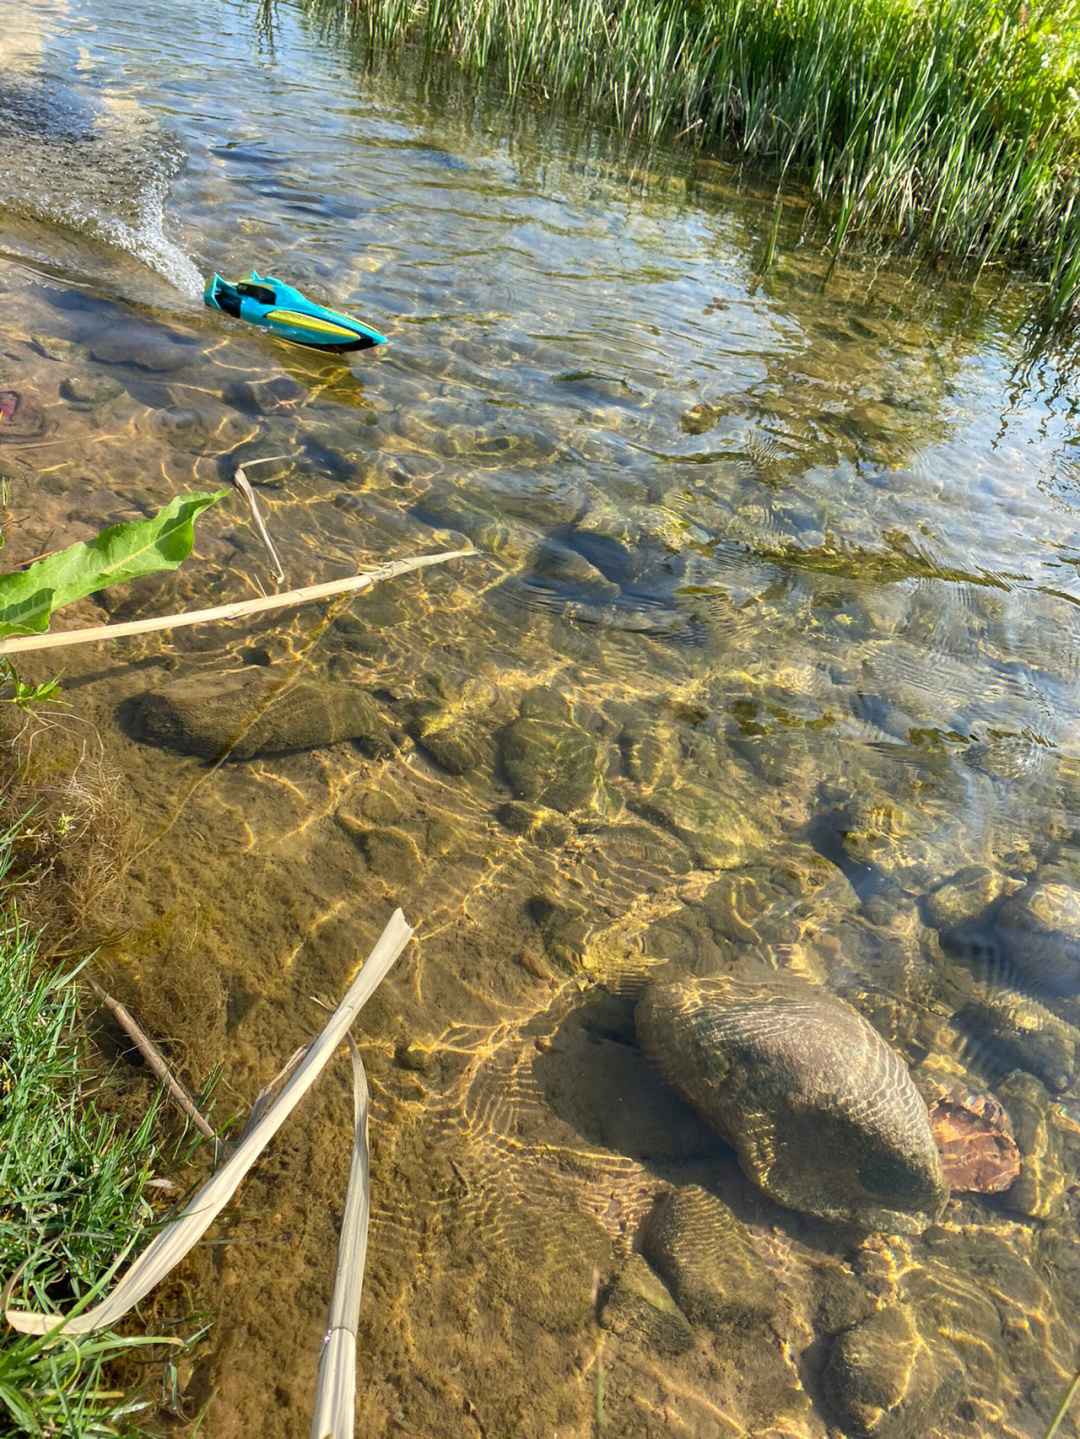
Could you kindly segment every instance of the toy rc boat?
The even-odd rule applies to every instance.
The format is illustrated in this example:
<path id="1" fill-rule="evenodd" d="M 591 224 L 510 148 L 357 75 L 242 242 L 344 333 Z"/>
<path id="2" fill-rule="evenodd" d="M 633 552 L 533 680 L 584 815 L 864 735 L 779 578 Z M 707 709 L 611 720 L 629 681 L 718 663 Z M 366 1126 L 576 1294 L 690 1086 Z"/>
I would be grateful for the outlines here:
<path id="1" fill-rule="evenodd" d="M 386 343 L 386 337 L 352 317 L 318 305 L 305 298 L 298 290 L 272 277 L 261 277 L 253 270 L 250 276 L 232 284 L 213 274 L 204 293 L 205 304 L 231 315 L 269 329 L 284 339 L 307 346 L 329 351 L 350 351 Z"/>

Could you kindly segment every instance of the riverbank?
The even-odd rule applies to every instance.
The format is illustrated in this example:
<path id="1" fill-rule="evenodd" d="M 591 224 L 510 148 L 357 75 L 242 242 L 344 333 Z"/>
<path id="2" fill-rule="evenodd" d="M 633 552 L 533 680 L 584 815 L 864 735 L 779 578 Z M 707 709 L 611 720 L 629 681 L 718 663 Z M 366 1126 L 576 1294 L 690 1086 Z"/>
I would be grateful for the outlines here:
<path id="1" fill-rule="evenodd" d="M 78 986 L 73 973 L 38 967 L 38 941 L 18 920 L 9 898 L 0 912 L 0 1086 L 5 1098 L 0 1120 L 0 1271 L 8 1279 L 21 1269 L 18 1288 L 36 1306 L 73 1305 L 93 1294 L 120 1253 L 128 1251 L 153 1218 L 145 1192 L 155 1155 L 155 1107 L 131 1130 L 87 1096 L 92 1084 L 75 1034 L 78 1023 Z M 145 1340 L 108 1334 L 53 1344 L 7 1331 L 0 1345 L 0 1409 L 5 1413 L 4 1432 L 31 1435 L 63 1434 L 76 1437 L 130 1431 L 134 1402 L 109 1373 L 110 1365 Z M 8 874 L 10 846 L 0 856 L 0 887 Z"/>
<path id="2" fill-rule="evenodd" d="M 764 168 L 777 179 L 778 192 L 808 186 L 812 200 L 806 223 L 836 254 L 854 243 L 912 254 L 926 263 L 954 263 L 971 272 L 1023 263 L 1043 286 L 1034 322 L 1075 330 L 1080 314 L 1080 208 L 1075 205 L 1077 159 L 1080 154 L 1080 6 L 958 0 L 931 6 L 912 0 L 775 0 L 766 4 L 723 4 L 716 0 L 634 0 L 614 10 L 602 0 L 507 6 L 498 0 L 344 0 L 351 25 L 374 50 L 415 43 L 451 55 L 467 70 L 490 73 L 516 97 L 567 102 L 649 141 L 676 134 Z M 308 0 L 316 14 L 340 13 L 342 0 Z"/>
<path id="3" fill-rule="evenodd" d="M 153 1077 L 109 1058 L 124 1040 L 102 1029 L 86 996 L 84 956 L 115 918 L 119 842 L 126 824 L 123 809 L 105 771 L 91 759 L 80 726 L 32 719 L 20 726 L 8 704 L 2 733 L 0 853 L 0 1276 L 12 1283 L 15 1306 L 65 1312 L 82 1307 L 109 1284 L 115 1266 L 137 1249 L 182 1188 L 164 1175 L 177 1168 L 176 1126 L 162 1111 Z M 176 1394 L 175 1367 L 191 1329 L 188 1303 L 175 1292 L 117 1331 L 48 1341 L 4 1328 L 0 1337 L 0 1432 L 28 1436 L 64 1435 L 69 1439 L 146 1433 L 140 1423 L 163 1414 L 186 1418 Z"/>

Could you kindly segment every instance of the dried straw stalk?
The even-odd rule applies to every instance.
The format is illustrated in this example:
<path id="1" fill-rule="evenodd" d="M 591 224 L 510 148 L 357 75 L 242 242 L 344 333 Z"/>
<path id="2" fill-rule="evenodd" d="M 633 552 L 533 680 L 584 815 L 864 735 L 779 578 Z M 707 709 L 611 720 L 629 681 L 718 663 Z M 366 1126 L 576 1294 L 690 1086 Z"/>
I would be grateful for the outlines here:
<path id="1" fill-rule="evenodd" d="M 233 482 L 248 504 L 256 530 L 269 556 L 276 580 L 280 583 L 285 582 L 285 573 L 278 554 L 265 524 L 253 490 L 242 466 L 237 466 L 233 476 Z M 248 467 L 286 458 L 285 456 L 270 456 L 248 462 Z"/>
<path id="2" fill-rule="evenodd" d="M 337 1264 L 326 1337 L 319 1366 L 311 1439 L 352 1439 L 354 1432 L 357 1330 L 365 1265 L 370 1206 L 370 1159 L 368 1139 L 369 1095 L 365 1072 L 357 1049 L 349 1034 L 348 1039 L 353 1069 L 354 1105 L 354 1135 L 345 1209 L 339 1242 Z"/>
<path id="3" fill-rule="evenodd" d="M 457 550 L 424 555 L 386 563 L 373 570 L 343 579 L 305 587 L 275 595 L 231 603 L 203 610 L 186 612 L 111 625 L 95 626 L 65 632 L 12 636 L 0 640 L 0 656 L 111 639 L 210 622 L 241 618 L 347 593 L 359 592 L 384 579 L 476 553 L 472 550 Z"/>
<path id="4" fill-rule="evenodd" d="M 45 1335 L 62 1328 L 66 1335 L 87 1333 L 114 1325 L 187 1255 L 231 1198 L 255 1160 L 317 1078 L 363 1006 L 392 967 L 413 933 L 399 909 L 395 911 L 360 972 L 285 1086 L 268 1107 L 257 1127 L 241 1141 L 217 1173 L 199 1189 L 179 1216 L 167 1225 L 131 1266 L 107 1299 L 84 1312 L 67 1316 L 4 1308 L 8 1324 L 23 1332 Z"/>

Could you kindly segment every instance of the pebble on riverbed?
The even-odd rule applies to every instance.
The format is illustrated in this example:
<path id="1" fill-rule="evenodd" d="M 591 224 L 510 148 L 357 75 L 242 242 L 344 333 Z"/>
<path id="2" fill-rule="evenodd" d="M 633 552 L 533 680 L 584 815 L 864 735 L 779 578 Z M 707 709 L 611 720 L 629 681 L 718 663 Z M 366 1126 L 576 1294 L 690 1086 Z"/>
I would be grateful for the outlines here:
<path id="1" fill-rule="evenodd" d="M 59 383 L 59 395 L 73 405 L 92 410 L 97 408 L 120 396 L 123 392 L 123 386 L 110 376 L 88 377 L 68 376 Z"/>
<path id="2" fill-rule="evenodd" d="M 694 1184 L 664 1191 L 643 1224 L 639 1240 L 644 1258 L 662 1277 L 680 1312 L 693 1324 L 711 1332 L 712 1365 L 740 1390 L 753 1433 L 771 1431 L 782 1417 L 785 1432 L 802 1432 L 793 1427 L 808 1414 L 809 1400 L 778 1336 L 784 1331 L 792 1300 L 756 1251 L 743 1224 L 716 1195 Z M 635 1305 L 634 1316 L 641 1316 L 655 1348 L 658 1331 L 669 1342 L 683 1331 L 654 1300 L 652 1312 L 643 1314 L 641 1305 Z M 648 1284 L 639 1268 L 634 1272 L 642 1289 Z M 657 1293 L 655 1282 L 646 1289 L 651 1297 Z M 660 1328 L 661 1311 L 666 1319 Z"/>
<path id="3" fill-rule="evenodd" d="M 720 415 L 719 409 L 706 403 L 699 403 L 686 410 L 681 417 L 680 424 L 684 432 L 693 435 L 699 435 L 706 432 L 716 425 Z"/>
<path id="4" fill-rule="evenodd" d="M 693 1322 L 714 1329 L 754 1330 L 768 1324 L 778 1308 L 777 1286 L 764 1262 L 757 1256 L 744 1229 L 733 1213 L 716 1196 L 694 1185 L 669 1190 L 659 1197 L 642 1230 L 641 1243 L 646 1259 L 665 1280 L 681 1311 Z"/>
<path id="5" fill-rule="evenodd" d="M 636 1253 L 631 1255 L 604 1303 L 600 1318 L 601 1326 L 623 1338 L 632 1339 L 662 1355 L 678 1355 L 693 1347 L 694 1341 L 693 1329 L 665 1286 L 641 1255 Z"/>
<path id="6" fill-rule="evenodd" d="M 720 792 L 692 785 L 685 785 L 678 788 L 658 788 L 644 798 L 630 800 L 630 808 L 646 820 L 668 830 L 690 847 L 700 868 L 707 870 L 725 870 L 746 864 L 753 854 L 765 847 L 762 833 L 742 804 Z"/>
<path id="7" fill-rule="evenodd" d="M 495 747 L 490 732 L 477 716 L 466 711 L 462 706 L 463 696 L 458 688 L 438 673 L 423 676 L 418 686 L 420 693 L 403 696 L 393 704 L 394 716 L 421 749 L 442 769 L 453 776 L 464 776 L 482 766 L 489 769 L 494 765 Z"/>
<path id="8" fill-rule="evenodd" d="M 569 704 L 553 691 L 539 687 L 525 693 L 521 701 L 519 717 L 506 726 L 500 736 L 500 756 L 503 769 L 518 800 L 537 801 L 564 814 L 589 806 L 601 780 L 600 749 L 593 736 L 572 721 Z"/>
<path id="9" fill-rule="evenodd" d="M 924 898 L 923 902 L 928 923 L 939 930 L 947 931 L 972 920 L 983 912 L 1006 890 L 1006 879 L 1001 873 L 987 865 L 972 865 L 952 875 L 935 886 Z"/>
<path id="10" fill-rule="evenodd" d="M 944 1173 L 951 1190 L 961 1192 L 999 1193 L 1009 1188 L 1020 1173 L 1020 1156 L 1013 1135 L 1009 1117 L 1000 1102 L 987 1092 L 978 1093 L 959 1085 L 949 1087 L 924 1081 L 921 1091 L 927 1102 L 931 1129 L 941 1157 Z"/>

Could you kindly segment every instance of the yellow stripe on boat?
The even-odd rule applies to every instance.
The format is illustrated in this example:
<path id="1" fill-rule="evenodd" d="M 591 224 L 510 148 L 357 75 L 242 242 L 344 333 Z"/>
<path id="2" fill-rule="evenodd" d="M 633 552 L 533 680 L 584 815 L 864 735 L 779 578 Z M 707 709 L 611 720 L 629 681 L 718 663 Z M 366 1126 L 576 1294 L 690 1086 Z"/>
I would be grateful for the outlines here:
<path id="1" fill-rule="evenodd" d="M 357 339 L 357 331 L 352 328 L 321 318 L 289 310 L 279 310 L 268 311 L 264 319 L 270 322 L 289 326 L 318 336 Z"/>

